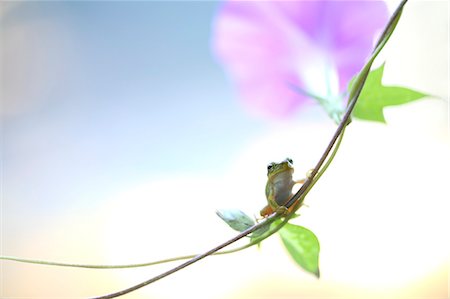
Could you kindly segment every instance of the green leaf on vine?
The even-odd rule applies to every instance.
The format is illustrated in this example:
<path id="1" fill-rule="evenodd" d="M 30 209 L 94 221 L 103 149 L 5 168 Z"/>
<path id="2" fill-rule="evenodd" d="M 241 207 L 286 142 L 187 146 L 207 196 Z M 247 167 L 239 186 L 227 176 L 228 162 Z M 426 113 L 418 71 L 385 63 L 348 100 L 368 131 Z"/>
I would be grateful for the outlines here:
<path id="1" fill-rule="evenodd" d="M 381 81 L 383 76 L 384 68 L 384 63 L 383 65 L 369 73 L 362 91 L 353 112 L 353 117 L 366 120 L 376 121 L 386 123 L 383 112 L 384 107 L 403 104 L 424 98 L 429 95 L 406 88 L 394 86 L 384 86 Z M 350 87 L 354 81 L 354 78 L 350 84 Z"/>
<path id="2" fill-rule="evenodd" d="M 216 210 L 216 214 L 223 220 L 233 229 L 237 231 L 241 232 L 251 227 L 255 224 L 254 220 L 246 214 L 240 210 L 236 209 L 224 209 L 220 210 Z"/>
<path id="3" fill-rule="evenodd" d="M 287 223 L 279 232 L 283 243 L 289 253 L 296 263 L 306 271 L 311 273 L 319 278 L 320 274 L 318 262 L 319 262 L 319 255 L 320 247 L 318 239 L 314 233 L 304 227 Z"/>

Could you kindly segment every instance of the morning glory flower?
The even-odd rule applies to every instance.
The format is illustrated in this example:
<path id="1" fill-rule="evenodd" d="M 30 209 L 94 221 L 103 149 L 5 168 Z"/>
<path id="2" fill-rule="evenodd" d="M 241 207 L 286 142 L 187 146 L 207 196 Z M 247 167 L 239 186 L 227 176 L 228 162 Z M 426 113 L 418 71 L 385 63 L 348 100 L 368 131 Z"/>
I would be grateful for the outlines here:
<path id="1" fill-rule="evenodd" d="M 344 94 L 351 79 L 364 65 L 372 50 L 374 43 L 388 21 L 389 15 L 386 3 L 379 1 L 313 1 L 225 1 L 220 8 L 213 25 L 213 49 L 218 58 L 222 62 L 237 85 L 239 95 L 251 111 L 264 116 L 285 117 L 291 115 L 312 98 L 321 102 L 326 106 L 342 109 Z"/>

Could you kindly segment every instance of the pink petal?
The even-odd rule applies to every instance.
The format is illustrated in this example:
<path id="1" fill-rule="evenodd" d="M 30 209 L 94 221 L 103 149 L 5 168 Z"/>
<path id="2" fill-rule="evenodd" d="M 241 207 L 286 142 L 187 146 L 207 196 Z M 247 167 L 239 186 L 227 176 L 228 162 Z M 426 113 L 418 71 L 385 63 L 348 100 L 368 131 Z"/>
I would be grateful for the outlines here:
<path id="1" fill-rule="evenodd" d="M 291 114 L 306 101 L 306 97 L 292 90 L 291 84 L 310 91 L 316 77 L 325 77 L 325 67 L 335 67 L 339 82 L 335 83 L 339 91 L 345 90 L 349 80 L 358 72 L 371 52 L 375 34 L 382 29 L 388 18 L 387 8 L 383 2 L 367 1 L 254 1 L 229 1 L 224 3 L 215 21 L 213 32 L 213 47 L 218 57 L 226 67 L 233 79 L 237 82 L 238 90 L 245 104 L 255 112 L 260 114 L 281 117 Z"/>

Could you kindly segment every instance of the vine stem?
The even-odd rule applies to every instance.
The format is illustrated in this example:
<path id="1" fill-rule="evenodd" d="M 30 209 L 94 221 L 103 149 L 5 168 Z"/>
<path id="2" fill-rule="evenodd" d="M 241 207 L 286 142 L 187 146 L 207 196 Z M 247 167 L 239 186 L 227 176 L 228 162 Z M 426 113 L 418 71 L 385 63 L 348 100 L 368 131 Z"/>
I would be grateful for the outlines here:
<path id="1" fill-rule="evenodd" d="M 351 88 L 349 95 L 350 98 L 344 115 L 328 145 L 310 175 L 302 186 L 292 198 L 284 205 L 288 208 L 295 204 L 295 208 L 276 229 L 280 229 L 293 215 L 295 210 L 301 206 L 307 193 L 320 177 L 331 162 L 337 150 L 337 146 L 330 158 L 329 155 L 339 137 L 338 145 L 349 122 L 351 114 L 356 104 L 370 70 L 372 64 L 376 57 L 392 34 L 398 22 L 405 4 L 408 0 L 403 0 L 399 5 L 390 19 L 378 41 L 370 58 L 356 78 L 355 82 Z M 219 245 L 212 249 L 189 260 L 182 264 L 143 282 L 129 288 L 107 295 L 94 298 L 92 299 L 106 299 L 118 297 L 134 291 L 170 275 L 208 256 L 233 243 L 282 216 L 280 212 L 277 211 L 267 217 L 264 221 L 257 224 L 240 233 L 235 237 Z M 329 158 L 323 169 L 322 167 L 327 159 Z"/>
<path id="2" fill-rule="evenodd" d="M 135 268 L 144 267 L 167 263 L 182 260 L 190 259 L 195 257 L 199 254 L 190 254 L 192 255 L 187 255 L 170 258 L 149 262 L 130 264 L 109 265 L 91 264 L 87 264 L 69 263 L 40 260 L 20 258 L 11 256 L 0 256 L 0 260 L 12 261 L 17 262 L 32 264 L 36 264 L 50 266 L 71 267 L 75 268 L 96 269 L 120 269 Z M 216 252 L 215 251 L 214 255 L 221 255 L 228 254 L 243 250 L 256 244 L 261 241 L 263 241 L 259 238 L 252 241 L 245 245 L 228 250 Z"/>
<path id="3" fill-rule="evenodd" d="M 303 193 L 308 189 L 313 182 L 316 175 L 327 158 L 333 147 L 336 141 L 350 121 L 350 117 L 364 86 L 367 77 L 370 71 L 370 68 L 373 62 L 392 34 L 399 20 L 404 6 L 408 0 L 403 0 L 399 5 L 390 19 L 379 39 L 371 56 L 357 77 L 349 93 L 350 97 L 345 113 L 332 138 L 318 162 L 305 182 L 295 195 L 285 204 L 286 208 L 291 207 L 294 203 L 298 202 Z M 301 201 L 299 206 L 301 205 Z"/>
<path id="4" fill-rule="evenodd" d="M 242 232 L 233 238 L 209 250 L 202 254 L 200 254 L 189 260 L 179 265 L 150 279 L 126 289 L 108 295 L 96 297 L 91 299 L 105 299 L 118 297 L 134 291 L 145 286 L 157 281 L 193 264 L 206 257 L 235 242 L 241 239 L 249 234 L 266 225 L 272 222 L 279 217 L 279 213 L 274 213 L 269 215 L 265 220 L 253 226 Z"/>

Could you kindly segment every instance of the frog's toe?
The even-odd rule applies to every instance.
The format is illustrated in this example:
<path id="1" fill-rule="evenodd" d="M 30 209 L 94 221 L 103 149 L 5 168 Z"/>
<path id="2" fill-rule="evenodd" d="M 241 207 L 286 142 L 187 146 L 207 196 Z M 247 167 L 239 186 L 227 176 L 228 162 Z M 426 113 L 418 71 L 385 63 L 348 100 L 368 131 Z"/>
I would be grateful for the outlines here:
<path id="1" fill-rule="evenodd" d="M 287 215 L 289 211 L 285 206 L 280 206 L 276 209 L 276 213 L 280 215 Z"/>

